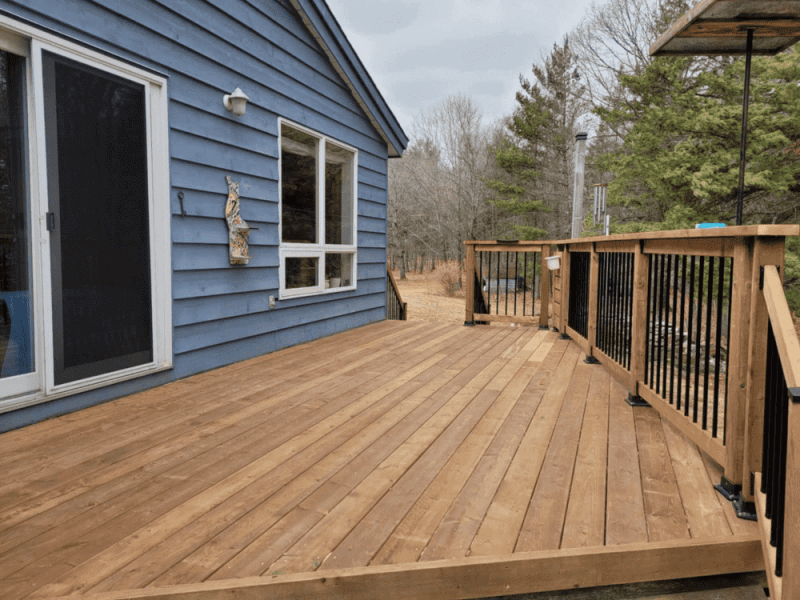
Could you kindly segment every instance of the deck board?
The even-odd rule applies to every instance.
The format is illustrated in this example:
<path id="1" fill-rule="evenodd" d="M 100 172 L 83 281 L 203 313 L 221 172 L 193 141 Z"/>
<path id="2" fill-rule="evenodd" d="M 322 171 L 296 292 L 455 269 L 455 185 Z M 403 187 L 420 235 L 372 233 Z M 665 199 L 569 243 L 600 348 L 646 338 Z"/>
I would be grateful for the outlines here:
<path id="1" fill-rule="evenodd" d="M 675 569 L 675 574 L 725 572 L 760 557 L 756 525 L 739 521 L 711 487 L 720 468 L 651 408 L 631 408 L 623 402 L 624 388 L 600 365 L 585 365 L 577 345 L 535 328 L 383 322 L 226 367 L 1 436 L 7 473 L 0 482 L 0 587 L 8 600 L 76 596 L 119 598 L 190 594 L 212 598 L 216 590 L 290 586 L 331 598 L 325 575 L 366 583 L 376 577 L 427 577 L 426 573 L 459 573 L 470 565 L 496 583 L 492 596 L 508 593 L 503 580 L 520 558 L 532 565 L 562 564 L 568 570 L 604 557 L 621 557 L 616 577 L 632 581 L 647 577 L 651 547 L 665 553 L 696 549 L 698 563 Z M 559 589 L 552 578 L 541 576 L 525 589 Z M 728 543 L 741 550 L 745 558 L 727 559 L 721 550 Z"/>

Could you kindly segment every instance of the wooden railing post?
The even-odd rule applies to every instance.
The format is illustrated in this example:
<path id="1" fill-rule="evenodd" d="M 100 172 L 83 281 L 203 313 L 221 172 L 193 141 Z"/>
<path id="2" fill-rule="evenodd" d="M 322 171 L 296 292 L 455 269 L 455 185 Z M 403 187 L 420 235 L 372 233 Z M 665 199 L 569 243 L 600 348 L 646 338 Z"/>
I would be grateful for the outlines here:
<path id="1" fill-rule="evenodd" d="M 539 325 L 540 329 L 549 329 L 549 316 L 550 293 L 551 279 L 551 274 L 547 263 L 547 259 L 550 255 L 550 248 L 548 244 L 541 247 L 541 263 L 540 288 L 540 314 Z"/>
<path id="2" fill-rule="evenodd" d="M 753 238 L 743 238 L 738 240 L 734 251 L 730 327 L 728 334 L 728 345 L 727 410 L 725 439 L 726 453 L 723 478 L 718 488 L 726 497 L 744 487 L 745 500 L 753 501 L 749 483 L 750 476 L 744 472 L 745 420 L 747 405 L 746 384 L 747 380 L 750 327 L 751 302 L 753 294 Z"/>
<path id="3" fill-rule="evenodd" d="M 634 273 L 631 336 L 631 358 L 630 369 L 632 377 L 633 387 L 629 392 L 632 398 L 639 398 L 638 386 L 644 382 L 647 327 L 647 310 L 649 271 L 649 258 L 642 251 L 642 243 L 638 242 L 634 250 Z"/>
<path id="4" fill-rule="evenodd" d="M 475 288 L 475 277 L 476 263 L 475 244 L 465 242 L 466 249 L 465 264 L 465 325 L 470 326 L 474 325 L 474 310 Z"/>
<path id="5" fill-rule="evenodd" d="M 598 362 L 594 358 L 593 351 L 596 344 L 597 322 L 597 308 L 599 272 L 599 255 L 596 250 L 596 244 L 593 243 L 590 258 L 590 270 L 588 296 L 588 310 L 587 339 L 589 346 L 589 351 L 586 358 L 590 358 L 590 362 Z"/>
<path id="6" fill-rule="evenodd" d="M 559 327 L 562 337 L 566 337 L 566 333 L 569 317 L 569 294 L 570 272 L 570 254 L 568 245 L 564 244 L 562 247 L 560 264 L 561 278 L 561 311 Z"/>
<path id="7" fill-rule="evenodd" d="M 766 367 L 765 360 L 767 345 L 768 314 L 762 290 L 760 289 L 761 267 L 765 265 L 777 265 L 782 275 L 784 270 L 784 237 L 756 237 L 754 241 L 752 267 L 750 278 L 751 292 L 748 347 L 747 358 L 746 401 L 744 423 L 744 439 L 742 477 L 744 482 L 742 494 L 746 501 L 751 502 L 754 494 L 750 488 L 751 474 L 761 470 Z M 733 442 L 729 435 L 727 443 Z"/>

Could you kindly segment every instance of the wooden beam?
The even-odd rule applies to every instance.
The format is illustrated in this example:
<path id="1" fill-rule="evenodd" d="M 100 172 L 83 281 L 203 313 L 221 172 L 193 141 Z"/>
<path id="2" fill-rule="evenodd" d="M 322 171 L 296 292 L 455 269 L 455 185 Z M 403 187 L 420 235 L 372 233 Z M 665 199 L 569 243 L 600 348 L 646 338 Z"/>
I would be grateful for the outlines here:
<path id="1" fill-rule="evenodd" d="M 742 239 L 735 249 L 733 260 L 733 275 L 729 340 L 728 369 L 727 427 L 726 436 L 726 461 L 720 464 L 724 466 L 724 475 L 732 484 L 741 485 L 747 481 L 749 491 L 749 473 L 743 472 L 744 458 L 744 449 L 745 421 L 747 400 L 746 387 L 748 363 L 747 356 L 749 344 L 749 321 L 752 291 L 753 238 Z"/>
<path id="2" fill-rule="evenodd" d="M 539 316 L 505 315 L 481 314 L 474 314 L 474 320 L 480 322 L 516 323 L 533 325 L 539 323 Z"/>
<path id="3" fill-rule="evenodd" d="M 634 284 L 633 289 L 631 357 L 630 369 L 634 383 L 630 390 L 632 394 L 637 395 L 639 382 L 644 382 L 646 346 L 647 301 L 649 276 L 649 258 L 641 252 L 641 245 L 637 243 L 634 253 Z"/>
<path id="4" fill-rule="evenodd" d="M 775 266 L 769 265 L 764 267 L 764 296 L 781 362 L 788 387 L 800 387 L 800 343 L 795 332 L 794 323 L 787 303 L 780 276 Z"/>
<path id="5" fill-rule="evenodd" d="M 546 327 L 549 323 L 549 311 L 550 297 L 551 273 L 547 265 L 547 259 L 550 255 L 551 251 L 549 246 L 543 246 L 541 252 L 540 298 L 540 314 L 539 323 L 540 327 Z"/>
<path id="6" fill-rule="evenodd" d="M 593 248 L 593 243 L 589 242 L 580 242 L 576 243 L 569 243 L 569 252 L 591 252 Z"/>
<path id="7" fill-rule="evenodd" d="M 599 241 L 595 244 L 597 252 L 626 252 L 630 253 L 635 252 L 635 249 L 639 244 L 637 240 L 627 240 L 623 241 L 609 241 L 607 242 Z"/>
<path id="8" fill-rule="evenodd" d="M 472 323 L 474 319 L 475 275 L 476 269 L 476 263 L 475 246 L 471 244 L 465 243 L 466 247 L 465 264 L 465 323 Z"/>
<path id="9" fill-rule="evenodd" d="M 800 541 L 800 405 L 790 401 L 788 419 L 788 433 L 786 471 L 785 517 L 784 524 L 783 590 L 786 598 L 800 598 Z"/>
<path id="10" fill-rule="evenodd" d="M 764 568 L 758 536 L 728 536 L 720 539 L 682 540 L 654 543 L 638 543 L 608 547 L 581 548 L 519 553 L 503 557 L 475 557 L 400 565 L 385 565 L 333 570 L 296 575 L 256 577 L 154 588 L 86 594 L 80 600 L 248 600 L 292 600 L 297 598 L 335 600 L 372 600 L 379 589 L 381 596 L 395 600 L 458 600 L 577 588 L 581 588 L 755 571 Z M 67 596 L 51 600 L 67 600 Z"/>
<path id="11" fill-rule="evenodd" d="M 578 332 L 567 325 L 565 331 L 572 341 L 578 345 L 584 353 L 591 356 L 591 348 L 587 339 L 582 336 Z"/>
<path id="12" fill-rule="evenodd" d="M 570 254 L 568 246 L 564 245 L 561 248 L 560 272 L 561 284 L 561 317 L 559 325 L 559 331 L 566 332 L 569 318 L 569 304 L 570 270 Z"/>
<path id="13" fill-rule="evenodd" d="M 599 256 L 592 244 L 590 256 L 590 269 L 588 293 L 588 307 L 587 340 L 589 347 L 589 352 L 590 356 L 596 344 L 597 320 L 597 305 L 598 296 L 597 292 L 599 284 Z"/>
<path id="14" fill-rule="evenodd" d="M 768 314 L 763 291 L 759 289 L 759 284 L 761 267 L 767 265 L 778 265 L 782 274 L 784 261 L 784 238 L 780 237 L 756 238 L 754 244 L 751 280 L 752 291 L 751 295 L 747 360 L 746 403 L 743 462 L 743 481 L 749 484 L 751 472 L 761 471 L 761 464 L 763 437 L 763 416 L 764 412 Z M 747 500 L 752 501 L 749 485 L 744 485 L 742 492 Z"/>
<path id="15" fill-rule="evenodd" d="M 719 257 L 730 257 L 734 255 L 735 248 L 743 242 L 743 238 L 705 238 L 685 239 L 681 238 L 673 239 L 658 238 L 644 241 L 643 253 L 649 254 L 687 255 Z"/>
<path id="16" fill-rule="evenodd" d="M 713 438 L 708 430 L 702 430 L 699 425 L 691 421 L 641 381 L 638 388 L 639 395 L 686 436 L 697 444 L 699 448 L 720 464 L 724 464 L 726 453 L 721 441 L 717 441 Z"/>
<path id="17" fill-rule="evenodd" d="M 635 381 L 632 374 L 613 359 L 597 347 L 592 348 L 593 356 L 601 362 L 607 370 L 609 370 L 614 377 L 626 386 L 629 390 L 633 389 L 635 385 Z"/>
<path id="18" fill-rule="evenodd" d="M 762 551 L 764 560 L 771 600 L 782 600 L 783 596 L 783 578 L 775 576 L 776 553 L 776 549 L 770 545 L 771 529 L 771 520 L 766 518 L 766 495 L 760 492 L 762 475 L 762 472 L 757 472 L 754 477 L 756 494 L 755 495 L 755 500 Z"/>

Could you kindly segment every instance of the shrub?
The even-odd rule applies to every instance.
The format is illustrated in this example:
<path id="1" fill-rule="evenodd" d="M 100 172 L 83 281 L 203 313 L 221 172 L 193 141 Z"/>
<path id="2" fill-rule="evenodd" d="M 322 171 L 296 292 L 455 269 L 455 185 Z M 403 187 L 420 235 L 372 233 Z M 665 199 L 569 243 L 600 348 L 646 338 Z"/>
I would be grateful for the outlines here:
<path id="1" fill-rule="evenodd" d="M 435 272 L 435 278 L 442 290 L 446 295 L 451 297 L 455 296 L 457 290 L 461 289 L 461 269 L 458 261 L 452 261 L 448 262 L 441 262 Z"/>

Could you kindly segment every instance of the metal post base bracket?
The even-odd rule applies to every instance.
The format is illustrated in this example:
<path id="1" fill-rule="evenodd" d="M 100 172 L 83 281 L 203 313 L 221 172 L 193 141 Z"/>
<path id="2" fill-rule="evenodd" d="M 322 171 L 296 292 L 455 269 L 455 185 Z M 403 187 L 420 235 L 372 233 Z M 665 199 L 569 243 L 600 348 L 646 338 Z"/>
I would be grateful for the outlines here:
<path id="1" fill-rule="evenodd" d="M 629 392 L 625 400 L 627 404 L 633 407 L 641 407 L 650 406 L 649 403 L 642 399 L 641 396 L 633 395 Z"/>
<path id="2" fill-rule="evenodd" d="M 549 325 L 539 325 L 539 330 L 548 330 L 549 332 L 550 328 Z"/>
<path id="3" fill-rule="evenodd" d="M 754 502 L 746 501 L 740 494 L 738 498 L 732 502 L 733 507 L 738 518 L 753 521 L 757 521 L 757 516 Z"/>
<path id="4" fill-rule="evenodd" d="M 741 485 L 733 483 L 723 475 L 719 484 L 715 485 L 714 489 L 718 491 L 726 500 L 733 502 L 740 497 L 741 489 Z"/>
<path id="5" fill-rule="evenodd" d="M 473 321 L 466 321 L 465 320 L 464 325 L 470 327 L 475 325 L 475 322 Z"/>
<path id="6" fill-rule="evenodd" d="M 564 332 L 563 331 L 559 337 L 560 340 L 568 340 L 571 338 Z"/>
<path id="7" fill-rule="evenodd" d="M 590 355 L 586 355 L 584 362 L 586 364 L 600 364 L 600 361 L 594 357 Z"/>

